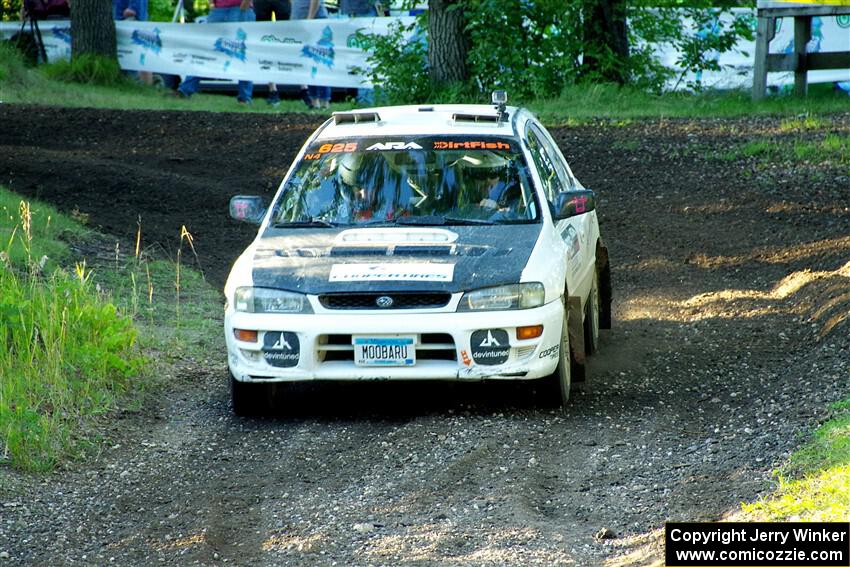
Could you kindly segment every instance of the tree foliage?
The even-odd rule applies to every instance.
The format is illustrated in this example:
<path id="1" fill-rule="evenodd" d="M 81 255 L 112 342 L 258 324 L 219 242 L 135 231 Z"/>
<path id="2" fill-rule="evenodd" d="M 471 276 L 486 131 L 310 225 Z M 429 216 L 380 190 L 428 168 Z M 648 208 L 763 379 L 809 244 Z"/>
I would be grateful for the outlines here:
<path id="1" fill-rule="evenodd" d="M 429 61 L 429 19 L 422 15 L 411 26 L 396 25 L 388 36 L 361 35 L 361 45 L 369 49 L 370 77 L 387 103 L 407 103 L 425 100 L 481 101 L 493 89 L 506 89 L 514 100 L 557 96 L 568 86 L 581 82 L 618 82 L 655 92 L 661 92 L 670 81 L 683 80 L 687 73 L 719 69 L 716 56 L 731 49 L 741 37 L 753 38 L 754 17 L 730 17 L 731 6 L 709 8 L 707 0 L 692 0 L 688 7 L 679 7 L 674 0 L 662 0 L 663 6 L 646 6 L 634 0 L 628 6 L 628 26 L 624 21 L 621 30 L 616 15 L 598 16 L 606 10 L 618 10 L 615 0 L 467 0 L 463 2 L 466 23 L 464 30 L 468 40 L 467 60 L 468 78 L 463 84 L 442 85 L 429 79 L 433 74 Z M 665 43 L 679 52 L 678 70 L 665 67 L 655 54 L 654 45 Z M 593 14 L 602 18 L 601 29 L 588 20 Z M 699 81 L 690 81 L 688 87 L 699 88 Z M 683 15 L 691 19 L 694 25 L 685 25 Z M 598 6 L 605 2 L 613 3 L 607 8 Z M 618 36 L 625 33 L 625 43 Z"/>

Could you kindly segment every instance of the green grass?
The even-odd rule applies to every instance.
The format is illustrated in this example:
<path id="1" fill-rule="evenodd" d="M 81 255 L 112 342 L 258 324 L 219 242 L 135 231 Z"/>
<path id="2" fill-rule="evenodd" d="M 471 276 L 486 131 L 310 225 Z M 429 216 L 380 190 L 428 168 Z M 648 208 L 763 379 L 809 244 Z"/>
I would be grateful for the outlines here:
<path id="1" fill-rule="evenodd" d="M 833 162 L 840 164 L 850 165 L 850 136 L 844 136 L 829 134 L 818 140 L 784 140 L 778 139 L 749 141 L 736 148 L 721 155 L 720 159 L 729 160 L 752 158 L 757 158 L 769 161 L 786 161 L 792 159 L 796 162 L 805 161 L 815 163 Z"/>
<path id="2" fill-rule="evenodd" d="M 817 162 L 832 161 L 844 164 L 850 164 L 850 135 L 846 136 L 842 136 L 831 134 L 824 137 L 824 139 L 819 141 L 804 141 L 796 142 L 793 148 L 795 157 L 800 160 Z"/>
<path id="3" fill-rule="evenodd" d="M 749 91 L 709 92 L 696 94 L 684 93 L 673 93 L 658 95 L 610 85 L 580 85 L 566 89 L 560 98 L 530 102 L 528 106 L 546 123 L 552 125 L 570 125 L 579 124 L 595 119 L 610 119 L 617 125 L 628 125 L 630 120 L 643 118 L 736 117 L 758 115 L 807 116 L 803 119 L 795 118 L 784 122 L 786 129 L 800 128 L 813 129 L 822 121 L 815 115 L 832 113 L 847 112 L 850 107 L 850 98 L 846 94 L 834 93 L 828 85 L 813 85 L 809 97 L 800 99 L 785 95 L 769 97 L 759 102 L 752 102 Z"/>
<path id="4" fill-rule="evenodd" d="M 803 116 L 799 117 L 789 118 L 781 121 L 779 128 L 780 132 L 802 132 L 812 130 L 818 130 L 824 128 L 828 123 L 820 117 L 816 116 Z"/>
<path id="5" fill-rule="evenodd" d="M 93 285 L 84 263 L 78 263 L 72 270 L 52 265 L 36 254 L 49 251 L 58 262 L 68 258 L 67 246 L 56 237 L 65 231 L 79 235 L 85 230 L 45 205 L 19 202 L 17 217 L 6 213 L 17 196 L 0 187 L 0 198 L 5 208 L 0 223 L 0 233 L 7 235 L 0 260 L 0 428 L 0 458 L 9 459 L 14 466 L 30 470 L 48 470 L 64 458 L 74 455 L 91 440 L 84 432 L 97 416 L 107 413 L 122 394 L 131 388 L 133 380 L 145 363 L 136 348 L 136 330 L 129 318 L 119 313 L 109 299 Z"/>
<path id="6" fill-rule="evenodd" d="M 218 345 L 223 353 L 224 345 L 221 339 L 223 310 L 223 299 L 220 293 L 205 281 L 201 272 L 193 268 L 193 262 L 179 264 L 179 291 L 177 287 L 178 265 L 175 260 L 149 260 L 143 252 L 140 258 L 135 257 L 122 261 L 118 269 L 100 270 L 95 274 L 95 280 L 111 292 L 119 308 L 133 317 L 140 329 L 140 344 L 145 348 L 162 354 L 161 360 L 166 361 L 190 356 L 208 359 L 210 355 L 210 345 Z"/>
<path id="7" fill-rule="evenodd" d="M 118 408 L 136 409 L 147 394 L 155 393 L 160 385 L 156 377 L 164 367 L 188 356 L 210 359 L 210 344 L 220 344 L 222 298 L 193 267 L 194 263 L 188 232 L 179 244 L 181 252 L 175 260 L 153 260 L 143 251 L 127 250 L 94 266 L 76 263 L 65 241 L 83 241 L 88 249 L 113 249 L 106 236 L 96 234 L 77 221 L 44 204 L 23 202 L 21 197 L 0 186 L 0 366 L 0 464 L 7 462 L 18 469 L 44 471 L 83 454 L 98 440 L 98 422 Z"/>
<path id="8" fill-rule="evenodd" d="M 61 262 L 68 258 L 67 241 L 84 239 L 89 232 L 82 224 L 57 212 L 53 207 L 39 203 L 29 203 L 32 222 L 30 228 L 32 239 L 28 241 L 23 237 L 23 227 L 20 222 L 22 197 L 0 187 L 0 250 L 4 250 L 14 264 L 21 265 L 31 258 L 38 262 L 45 256 L 48 258 L 46 268 L 54 268 L 57 262 Z"/>
<path id="9" fill-rule="evenodd" d="M 830 85 L 811 85 L 809 98 L 799 99 L 787 95 L 773 96 L 757 103 L 752 102 L 748 91 L 697 94 L 677 93 L 657 95 L 606 84 L 570 86 L 556 99 L 521 102 L 541 117 L 548 125 L 565 125 L 580 124 L 596 119 L 608 119 L 615 125 L 629 125 L 634 119 L 669 117 L 733 117 L 757 115 L 777 115 L 790 117 L 780 126 L 787 131 L 817 128 L 822 121 L 817 115 L 848 111 L 850 99 L 846 94 L 832 92 Z M 257 97 L 251 106 L 237 105 L 233 95 L 199 94 L 187 100 L 172 97 L 166 89 L 143 86 L 130 81 L 122 81 L 111 86 L 71 83 L 50 78 L 74 75 L 68 71 L 68 64 L 60 63 L 46 69 L 28 69 L 10 48 L 0 46 L 0 100 L 9 103 L 24 103 L 76 107 L 161 110 L 190 110 L 276 113 L 281 112 L 314 112 L 321 115 L 329 111 L 308 111 L 300 100 L 283 100 L 279 108 L 270 107 Z M 331 110 L 353 109 L 354 103 L 333 103 Z"/>
<path id="10" fill-rule="evenodd" d="M 805 520 L 818 521 L 846 521 L 850 516 L 850 397 L 830 407 L 839 414 L 815 431 L 810 442 L 793 454 L 786 465 L 776 472 L 780 484 L 773 494 L 752 504 L 744 504 L 743 509 L 750 519 L 765 521 Z"/>

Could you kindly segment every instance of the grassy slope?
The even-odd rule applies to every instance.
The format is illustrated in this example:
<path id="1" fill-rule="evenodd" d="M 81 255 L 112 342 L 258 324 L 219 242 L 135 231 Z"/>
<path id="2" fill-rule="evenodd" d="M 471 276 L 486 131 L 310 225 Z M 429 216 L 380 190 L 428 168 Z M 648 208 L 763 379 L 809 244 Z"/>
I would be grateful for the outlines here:
<path id="1" fill-rule="evenodd" d="M 46 205 L 24 202 L 16 195 L 0 187 L 0 236 L 3 242 L 0 263 L 0 373 L 3 377 L 0 387 L 0 453 L 17 467 L 36 470 L 49 470 L 61 459 L 77 452 L 89 440 L 83 432 L 97 416 L 108 412 L 122 395 L 133 387 L 133 380 L 145 363 L 136 348 L 136 330 L 129 319 L 120 314 L 109 300 L 90 280 L 91 273 L 82 262 L 63 270 L 71 258 L 65 240 L 86 239 L 85 228 Z"/>
<path id="2" fill-rule="evenodd" d="M 23 201 L 21 197 L 0 186 L 0 388 L 0 460 L 20 469 L 45 471 L 81 455 L 100 438 L 100 420 L 118 408 L 131 409 L 138 406 L 147 392 L 155 392 L 159 365 L 198 354 L 201 346 L 218 340 L 220 329 L 221 297 L 198 272 L 170 261 L 149 259 L 143 250 L 88 266 L 68 248 L 69 241 L 100 253 L 91 257 L 109 257 L 110 251 L 119 249 L 114 242 L 87 229 L 81 222 L 61 214 L 47 204 Z"/>
<path id="3" fill-rule="evenodd" d="M 832 405 L 832 409 L 837 414 L 817 430 L 810 441 L 791 456 L 789 460 L 777 473 L 779 485 L 775 492 L 752 504 L 743 504 L 743 510 L 746 518 L 751 520 L 774 521 L 802 520 L 815 521 L 846 521 L 850 516 L 850 398 Z"/>

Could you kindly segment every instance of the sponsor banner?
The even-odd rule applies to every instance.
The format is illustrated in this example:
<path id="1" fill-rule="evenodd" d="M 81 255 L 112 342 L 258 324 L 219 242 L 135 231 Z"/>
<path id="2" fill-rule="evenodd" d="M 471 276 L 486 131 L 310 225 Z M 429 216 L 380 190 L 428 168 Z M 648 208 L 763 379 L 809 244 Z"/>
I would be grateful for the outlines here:
<path id="1" fill-rule="evenodd" d="M 721 54 L 706 54 L 706 58 L 714 58 L 720 66 L 721 71 L 688 72 L 681 79 L 677 78 L 666 86 L 671 89 L 680 88 L 692 82 L 706 88 L 728 89 L 733 88 L 751 88 L 753 83 L 755 36 L 753 40 L 741 40 L 728 52 Z M 808 53 L 850 51 L 850 16 L 812 17 L 812 38 L 807 46 Z M 768 48 L 771 53 L 793 53 L 794 18 L 776 18 L 776 33 Z M 715 34 L 721 25 L 730 23 L 733 18 L 745 18 L 754 32 L 757 24 L 756 9 L 736 8 L 732 12 L 700 28 L 697 33 L 707 35 Z M 850 69 L 808 71 L 808 83 L 839 82 L 850 91 Z M 654 49 L 662 64 L 669 68 L 676 68 L 680 53 L 667 44 L 655 44 Z M 794 72 L 781 73 L 769 73 L 767 79 L 769 87 L 790 87 L 794 82 Z M 683 18 L 687 25 L 697 28 L 691 19 Z"/>
<path id="2" fill-rule="evenodd" d="M 123 69 L 178 75 L 193 75 L 212 79 L 247 80 L 294 85 L 309 84 L 345 88 L 369 87 L 371 83 L 356 70 L 367 66 L 365 53 L 357 44 L 356 32 L 386 34 L 389 25 L 397 21 L 408 24 L 414 21 L 412 17 L 394 18 L 360 18 L 195 24 L 131 21 L 116 22 L 118 60 Z M 71 50 L 70 20 L 49 20 L 38 22 L 49 60 L 69 58 Z M 0 23 L 0 39 L 8 39 L 20 30 L 20 23 Z"/>
<path id="3" fill-rule="evenodd" d="M 235 80 L 243 79 L 292 85 L 310 84 L 344 88 L 370 86 L 365 77 L 357 73 L 354 68 L 368 68 L 366 53 L 357 46 L 355 34 L 359 29 L 371 33 L 385 33 L 393 22 L 412 23 L 413 17 L 336 19 L 200 24 L 178 24 L 155 22 L 116 22 L 119 61 L 123 69 L 182 75 L 188 74 L 216 79 Z M 755 41 L 740 40 L 730 52 L 714 56 L 720 66 L 720 71 L 691 72 L 671 80 L 667 87 L 671 89 L 684 88 L 691 82 L 706 88 L 751 88 L 755 48 Z M 812 17 L 812 38 L 808 46 L 808 52 L 850 52 L 850 15 Z M 50 20 L 39 23 L 49 60 L 71 57 L 70 21 Z M 772 53 L 790 53 L 793 49 L 793 18 L 776 19 L 777 33 L 769 48 Z M 754 31 L 756 24 L 756 9 L 739 8 L 699 29 L 696 33 L 708 35 L 716 33 L 720 25 L 735 17 L 748 18 Z M 821 70 L 808 72 L 808 82 L 850 82 L 850 70 Z M 656 44 L 653 50 L 665 66 L 675 70 L 681 55 L 672 45 Z M 793 73 L 769 73 L 768 85 L 783 86 L 793 84 Z M 20 23 L 0 21 L 0 40 L 9 39 L 20 30 Z M 760 8 L 772 3 L 791 8 L 796 4 L 761 0 Z M 826 0 L 831 4 L 850 5 L 850 0 Z M 683 15 L 683 21 L 695 28 L 694 23 Z"/>
<path id="4" fill-rule="evenodd" d="M 365 282 L 398 281 L 440 282 L 449 282 L 453 281 L 454 264 L 424 263 L 393 263 L 391 264 L 335 264 L 331 267 L 329 279 L 330 282 Z"/>

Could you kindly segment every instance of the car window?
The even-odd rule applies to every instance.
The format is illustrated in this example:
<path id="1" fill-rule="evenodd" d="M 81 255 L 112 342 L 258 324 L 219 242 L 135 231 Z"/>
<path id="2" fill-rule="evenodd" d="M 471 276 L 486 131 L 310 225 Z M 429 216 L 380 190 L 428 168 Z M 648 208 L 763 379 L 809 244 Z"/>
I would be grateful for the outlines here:
<path id="1" fill-rule="evenodd" d="M 334 225 L 395 224 L 502 224 L 540 221 L 539 210 L 525 160 L 517 142 L 508 138 L 456 137 L 354 138 L 320 141 L 310 146 L 298 163 L 274 206 L 272 225 L 321 222 Z"/>
<path id="2" fill-rule="evenodd" d="M 575 190 L 575 180 L 566 163 L 561 153 L 550 136 L 539 128 L 536 124 L 531 124 L 531 130 L 535 133 L 547 154 L 551 157 L 551 162 L 554 168 L 564 190 Z"/>
<path id="3" fill-rule="evenodd" d="M 542 138 L 530 127 L 527 131 L 527 144 L 532 157 L 543 184 L 543 189 L 547 200 L 551 203 L 555 202 L 556 195 L 565 189 L 563 182 L 557 171 L 551 155 L 544 144 Z"/>

